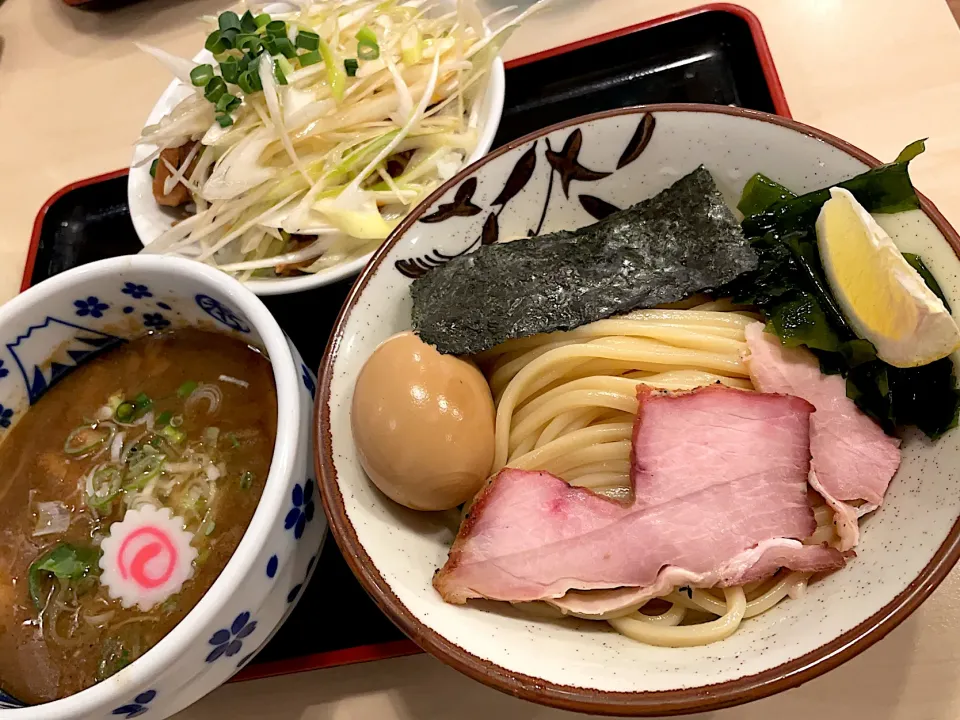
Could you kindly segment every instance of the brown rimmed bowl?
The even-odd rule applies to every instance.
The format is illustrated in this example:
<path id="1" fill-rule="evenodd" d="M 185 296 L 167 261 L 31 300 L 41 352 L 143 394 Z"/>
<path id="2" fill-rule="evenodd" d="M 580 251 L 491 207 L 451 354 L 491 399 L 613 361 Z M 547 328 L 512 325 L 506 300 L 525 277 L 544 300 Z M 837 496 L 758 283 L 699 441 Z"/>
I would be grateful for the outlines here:
<path id="1" fill-rule="evenodd" d="M 340 314 L 322 364 L 316 404 L 317 464 L 324 505 L 335 537 L 353 571 L 384 612 L 421 647 L 470 677 L 524 699 L 570 710 L 602 714 L 659 716 L 717 709 L 757 699 L 797 685 L 830 670 L 881 639 L 912 612 L 944 578 L 960 555 L 960 474 L 950 471 L 960 463 L 960 432 L 954 430 L 933 444 L 913 434 L 905 438 L 902 464 L 879 511 L 864 519 L 859 555 L 846 568 L 810 586 L 804 597 L 784 601 L 767 613 L 744 622 L 733 636 L 714 645 L 679 649 L 644 646 L 617 634 L 602 623 L 538 620 L 514 611 L 508 604 L 446 605 L 431 586 L 432 574 L 444 563 L 454 530 L 449 516 L 406 511 L 379 493 L 362 472 L 352 440 L 349 416 L 354 381 L 364 361 L 381 341 L 410 327 L 409 284 L 421 273 L 483 243 L 585 225 L 613 207 L 625 207 L 654 194 L 703 163 L 734 202 L 748 177 L 760 171 L 798 192 L 829 186 L 880 163 L 844 141 L 789 119 L 735 108 L 691 105 L 654 105 L 596 114 L 556 125 L 510 143 L 465 169 L 411 213 L 364 269 Z M 931 203 L 921 197 L 921 209 L 877 218 L 903 250 L 921 253 L 955 307 L 960 307 L 960 238 Z"/>

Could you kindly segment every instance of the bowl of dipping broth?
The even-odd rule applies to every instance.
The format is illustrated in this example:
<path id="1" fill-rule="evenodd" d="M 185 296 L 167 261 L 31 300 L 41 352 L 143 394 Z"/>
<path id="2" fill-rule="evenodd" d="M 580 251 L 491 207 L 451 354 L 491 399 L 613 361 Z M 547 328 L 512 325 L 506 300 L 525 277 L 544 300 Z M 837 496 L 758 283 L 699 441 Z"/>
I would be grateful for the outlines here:
<path id="1" fill-rule="evenodd" d="M 315 381 L 299 354 L 257 297 L 227 275 L 179 257 L 130 256 L 93 263 L 61 274 L 27 291 L 0 308 L 0 461 L 3 470 L 0 523 L 0 718 L 111 718 L 144 714 L 161 719 L 181 710 L 229 679 L 267 642 L 293 608 L 314 567 L 326 530 L 309 459 L 312 443 L 309 427 Z"/>

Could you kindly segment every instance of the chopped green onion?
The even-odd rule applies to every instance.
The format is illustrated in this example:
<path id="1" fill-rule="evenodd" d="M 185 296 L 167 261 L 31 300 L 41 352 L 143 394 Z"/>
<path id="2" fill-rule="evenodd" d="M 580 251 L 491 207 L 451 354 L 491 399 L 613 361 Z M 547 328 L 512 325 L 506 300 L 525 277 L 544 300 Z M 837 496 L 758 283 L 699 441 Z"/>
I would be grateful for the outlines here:
<path id="1" fill-rule="evenodd" d="M 273 39 L 273 46 L 274 50 L 270 54 L 281 54 L 285 58 L 296 58 L 296 50 L 293 44 L 287 37 Z"/>
<path id="2" fill-rule="evenodd" d="M 271 37 L 277 38 L 279 37 L 287 37 L 287 25 L 283 20 L 270 21 L 266 26 L 266 34 Z"/>
<path id="3" fill-rule="evenodd" d="M 182 400 L 188 397 L 198 388 L 198 382 L 191 380 L 184 382 L 178 389 L 177 394 Z"/>
<path id="4" fill-rule="evenodd" d="M 229 28 L 231 29 L 221 30 L 221 41 L 226 49 L 232 49 L 236 47 L 236 40 L 240 33 L 239 29 Z"/>
<path id="5" fill-rule="evenodd" d="M 221 13 L 218 19 L 218 25 L 221 31 L 232 29 L 241 30 L 241 21 L 239 16 L 233 11 L 227 11 L 222 13 Z"/>
<path id="6" fill-rule="evenodd" d="M 220 127 L 225 128 L 233 125 L 233 119 L 231 115 L 227 114 L 224 114 L 216 116 L 216 120 L 220 126 Z"/>
<path id="7" fill-rule="evenodd" d="M 207 100 L 215 104 L 226 91 L 226 84 L 222 78 L 215 75 L 207 84 L 204 90 L 204 94 Z"/>
<path id="8" fill-rule="evenodd" d="M 372 45 L 377 45 L 377 37 L 375 33 L 371 28 L 364 26 L 356 33 L 355 38 L 361 43 Z"/>
<path id="9" fill-rule="evenodd" d="M 153 402 L 151 398 L 141 391 L 134 399 L 133 403 L 138 413 L 144 411 L 152 406 Z"/>
<path id="10" fill-rule="evenodd" d="M 163 411 L 159 416 L 156 421 L 157 425 L 161 426 L 170 424 L 172 417 L 172 411 Z"/>
<path id="11" fill-rule="evenodd" d="M 116 420 L 123 423 L 130 422 L 134 417 L 136 413 L 136 408 L 132 402 L 122 402 L 117 408 L 114 414 Z"/>
<path id="12" fill-rule="evenodd" d="M 256 20 L 250 10 L 248 9 L 240 19 L 240 26 L 242 31 L 249 33 L 255 32 L 257 28 Z"/>
<path id="13" fill-rule="evenodd" d="M 241 444 L 235 434 L 231 432 L 227 436 L 233 448 L 239 448 Z"/>
<path id="14" fill-rule="evenodd" d="M 249 489 L 252 485 L 254 478 L 254 474 L 250 471 L 246 471 L 241 475 L 240 484 L 240 488 L 244 490 Z"/>
<path id="15" fill-rule="evenodd" d="M 268 25 L 271 21 L 270 15 L 266 13 L 263 13 L 256 16 L 255 18 L 256 28 L 262 28 Z"/>
<path id="16" fill-rule="evenodd" d="M 211 520 L 205 524 L 204 533 L 205 536 L 209 536 L 213 533 L 216 526 L 215 522 Z"/>
<path id="17" fill-rule="evenodd" d="M 102 428 L 96 423 L 91 423 L 74 428 L 68 435 L 64 443 L 64 451 L 67 455 L 76 456 L 83 456 L 105 445 L 111 441 L 115 432 L 115 427 L 111 425 Z"/>
<path id="18" fill-rule="evenodd" d="M 205 49 L 215 55 L 222 53 L 227 49 L 227 45 L 223 41 L 221 32 L 217 30 L 211 33 L 207 38 L 205 44 Z"/>
<path id="19" fill-rule="evenodd" d="M 379 59 L 380 51 L 379 46 L 375 43 L 358 42 L 357 53 L 359 58 L 367 61 Z"/>
<path id="20" fill-rule="evenodd" d="M 173 427 L 180 427 L 183 423 L 184 420 L 182 415 L 175 415 L 170 419 L 169 424 Z"/>
<path id="21" fill-rule="evenodd" d="M 274 75 L 276 80 L 278 84 L 283 85 L 287 85 L 288 83 L 286 76 L 279 61 L 274 64 Z M 278 58 L 277 60 L 284 59 L 286 58 Z"/>
<path id="22" fill-rule="evenodd" d="M 222 113 L 228 113 L 233 111 L 239 107 L 242 101 L 237 97 L 229 93 L 224 93 L 218 100 L 216 104 L 216 110 Z"/>
<path id="23" fill-rule="evenodd" d="M 128 482 L 124 486 L 124 490 L 133 491 L 143 490 L 150 481 L 159 475 L 167 456 L 157 452 L 153 447 L 148 445 L 143 447 L 142 452 L 138 453 L 129 464 L 125 478 Z"/>
<path id="24" fill-rule="evenodd" d="M 155 158 L 151 164 L 150 169 L 150 176 L 155 179 L 159 160 L 159 158 Z"/>
<path id="25" fill-rule="evenodd" d="M 242 91 L 247 94 L 251 94 L 262 90 L 262 84 L 258 73 L 254 70 L 247 70 L 242 73 L 238 79 L 238 84 Z"/>
<path id="26" fill-rule="evenodd" d="M 349 58 L 344 60 L 344 68 L 347 76 L 352 77 L 356 75 L 359 65 L 358 60 Z"/>
<path id="27" fill-rule="evenodd" d="M 322 60 L 320 52 L 315 50 L 315 51 L 306 52 L 299 55 L 298 57 L 301 67 L 305 67 L 320 63 Z"/>
<path id="28" fill-rule="evenodd" d="M 160 434 L 171 442 L 178 445 L 183 443 L 186 439 L 186 433 L 169 425 L 164 425 L 160 431 Z"/>
<path id="29" fill-rule="evenodd" d="M 314 51 L 319 49 L 319 35 L 315 32 L 304 30 L 300 30 L 296 38 L 296 47 L 310 51 Z"/>
<path id="30" fill-rule="evenodd" d="M 293 66 L 286 57 L 278 57 L 276 60 L 277 65 L 280 67 L 285 76 L 293 73 L 295 70 Z"/>
<path id="31" fill-rule="evenodd" d="M 93 494 L 85 494 L 85 503 L 91 508 L 105 514 L 112 510 L 112 502 L 121 492 L 122 477 L 117 467 L 107 466 L 99 469 L 94 473 L 91 482 L 93 489 Z"/>
<path id="32" fill-rule="evenodd" d="M 240 73 L 240 62 L 235 58 L 229 58 L 220 63 L 221 74 L 224 80 L 229 83 L 236 84 L 238 78 Z M 195 85 L 202 85 L 206 83 L 195 83 Z"/>
<path id="33" fill-rule="evenodd" d="M 258 36 L 254 34 L 239 35 L 236 41 L 236 48 L 250 53 L 257 56 L 261 51 L 263 47 L 263 40 Z"/>
<path id="34" fill-rule="evenodd" d="M 197 66 L 191 70 L 190 75 L 192 84 L 197 87 L 204 87 L 214 75 L 213 67 L 209 64 L 203 64 Z"/>

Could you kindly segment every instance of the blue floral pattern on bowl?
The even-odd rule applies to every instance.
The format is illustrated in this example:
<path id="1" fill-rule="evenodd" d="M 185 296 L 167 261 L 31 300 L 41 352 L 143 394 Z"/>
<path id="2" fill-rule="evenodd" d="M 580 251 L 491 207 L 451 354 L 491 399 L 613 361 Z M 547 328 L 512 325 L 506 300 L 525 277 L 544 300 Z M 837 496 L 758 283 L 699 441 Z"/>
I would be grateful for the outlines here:
<path id="1" fill-rule="evenodd" d="M 249 333 L 251 329 L 249 325 L 232 309 L 211 296 L 203 294 L 197 294 L 195 298 L 197 305 L 205 312 L 220 323 L 233 330 L 245 333 Z"/>
<path id="2" fill-rule="evenodd" d="M 10 408 L 6 408 L 4 405 L 0 404 L 0 428 L 9 428 L 12 422 L 11 418 L 13 417 L 14 411 Z"/>
<path id="3" fill-rule="evenodd" d="M 127 719 L 138 717 L 146 713 L 149 709 L 148 705 L 156 698 L 157 694 L 156 690 L 151 689 L 136 696 L 133 702 L 114 709 L 111 714 L 125 717 Z"/>
<path id="4" fill-rule="evenodd" d="M 284 526 L 286 530 L 293 529 L 295 538 L 299 540 L 303 535 L 306 524 L 313 519 L 315 512 L 315 504 L 313 499 L 314 481 L 308 478 L 305 485 L 295 484 L 292 493 L 293 508 L 289 511 L 285 519 Z"/>
<path id="5" fill-rule="evenodd" d="M 7 370 L 4 366 L 4 361 L 0 359 L 0 380 L 8 375 L 9 375 L 9 370 Z"/>
<path id="6" fill-rule="evenodd" d="M 155 329 L 162 329 L 167 327 L 170 325 L 170 321 L 165 318 L 161 313 L 144 313 L 143 318 L 143 323 L 146 328 Z"/>
<path id="7" fill-rule="evenodd" d="M 257 621 L 251 621 L 250 612 L 244 611 L 237 616 L 229 629 L 223 628 L 215 632 L 208 641 L 215 648 L 206 656 L 206 663 L 213 663 L 222 656 L 231 657 L 235 655 L 242 649 L 243 639 L 247 637 L 254 632 L 257 626 Z"/>
<path id="8" fill-rule="evenodd" d="M 305 364 L 301 363 L 301 376 L 304 386 L 311 396 L 311 398 L 315 397 L 316 386 L 316 382 L 312 373 Z"/>
<path id="9" fill-rule="evenodd" d="M 15 709 L 25 707 L 25 704 L 1 690 L 0 691 L 0 709 Z"/>
<path id="10" fill-rule="evenodd" d="M 122 292 L 125 294 L 130 296 L 134 299 L 140 299 L 153 297 L 152 293 L 146 285 L 129 282 L 125 282 Z"/>
<path id="11" fill-rule="evenodd" d="M 97 296 L 89 296 L 85 299 L 80 299 L 73 301 L 76 308 L 76 315 L 80 317 L 90 316 L 94 318 L 101 318 L 106 310 L 109 309 L 110 305 L 101 301 Z"/>

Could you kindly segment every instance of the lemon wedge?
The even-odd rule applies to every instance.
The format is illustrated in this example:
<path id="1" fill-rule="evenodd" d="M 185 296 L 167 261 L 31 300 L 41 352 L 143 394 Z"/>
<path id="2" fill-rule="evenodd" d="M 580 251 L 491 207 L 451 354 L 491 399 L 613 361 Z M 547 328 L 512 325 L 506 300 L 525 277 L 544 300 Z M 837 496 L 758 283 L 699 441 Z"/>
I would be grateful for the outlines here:
<path id="1" fill-rule="evenodd" d="M 819 251 L 828 282 L 846 318 L 857 335 L 873 343 L 880 359 L 896 367 L 913 367 L 925 365 L 948 355 L 960 346 L 960 329 L 943 303 L 927 286 L 920 275 L 906 261 L 890 237 L 848 190 L 836 187 L 830 190 L 831 198 L 823 205 L 816 224 Z"/>

